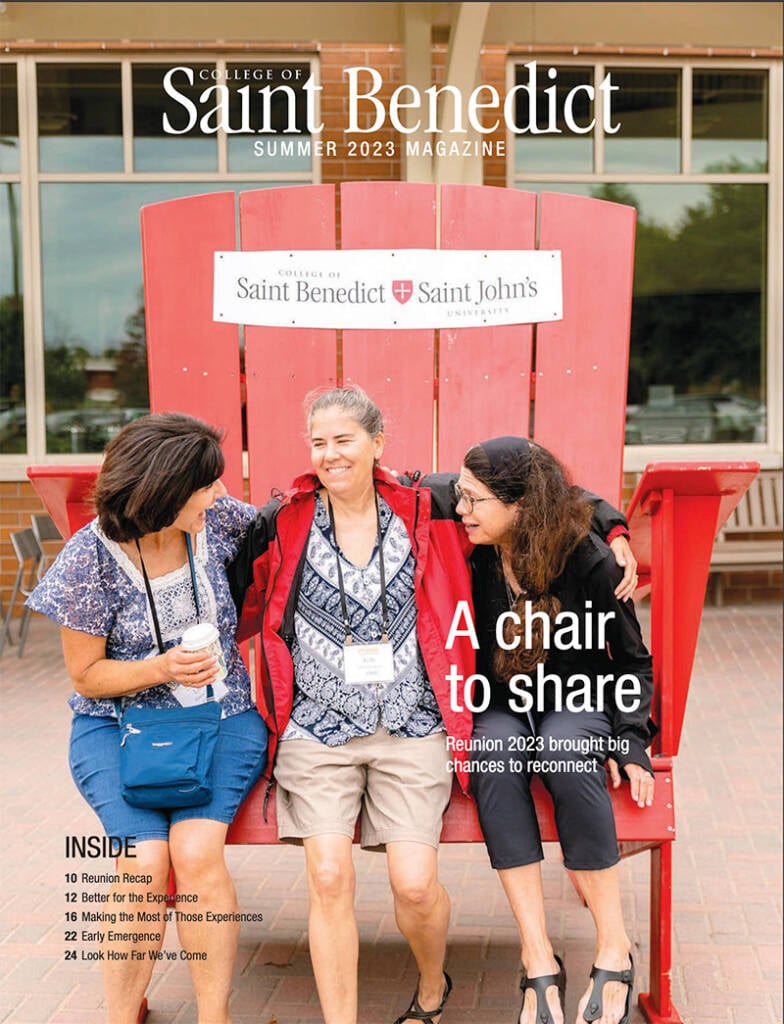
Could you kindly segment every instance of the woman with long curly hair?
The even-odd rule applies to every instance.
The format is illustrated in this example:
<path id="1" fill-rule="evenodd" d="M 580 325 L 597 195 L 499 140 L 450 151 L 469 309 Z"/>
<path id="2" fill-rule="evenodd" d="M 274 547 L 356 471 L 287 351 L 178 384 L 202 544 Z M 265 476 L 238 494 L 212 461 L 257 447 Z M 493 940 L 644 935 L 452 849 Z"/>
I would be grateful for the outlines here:
<path id="1" fill-rule="evenodd" d="M 478 672 L 489 681 L 489 707 L 474 717 L 474 749 L 493 749 L 504 770 L 472 774 L 471 784 L 490 858 L 508 897 L 521 936 L 523 975 L 519 1024 L 564 1024 L 565 967 L 547 937 L 540 864 L 544 856 L 529 783 L 537 774 L 551 794 L 565 866 L 572 871 L 596 924 L 597 943 L 590 983 L 579 1003 L 577 1023 L 628 1024 L 634 968 L 623 920 L 617 866 L 619 858 L 613 812 L 607 788 L 606 767 L 615 789 L 628 777 L 633 799 L 640 808 L 652 804 L 654 779 L 646 749 L 653 733 L 649 717 L 653 672 L 631 601 L 619 599 L 614 592 L 622 573 L 607 545 L 590 530 L 592 507 L 582 490 L 571 485 L 562 466 L 549 451 L 523 438 L 502 437 L 475 446 L 466 454 L 457 485 L 457 511 L 474 549 L 472 557 Z"/>

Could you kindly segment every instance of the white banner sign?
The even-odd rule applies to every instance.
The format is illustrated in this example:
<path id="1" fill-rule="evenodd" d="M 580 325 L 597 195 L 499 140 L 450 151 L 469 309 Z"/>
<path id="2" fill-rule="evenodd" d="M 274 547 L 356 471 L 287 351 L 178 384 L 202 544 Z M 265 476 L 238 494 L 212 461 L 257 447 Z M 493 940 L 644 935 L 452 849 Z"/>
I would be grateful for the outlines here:
<path id="1" fill-rule="evenodd" d="M 387 329 L 448 328 L 530 323 L 562 319 L 561 251 L 497 250 L 401 250 L 215 252 L 214 319 L 223 322 L 277 327 Z"/>

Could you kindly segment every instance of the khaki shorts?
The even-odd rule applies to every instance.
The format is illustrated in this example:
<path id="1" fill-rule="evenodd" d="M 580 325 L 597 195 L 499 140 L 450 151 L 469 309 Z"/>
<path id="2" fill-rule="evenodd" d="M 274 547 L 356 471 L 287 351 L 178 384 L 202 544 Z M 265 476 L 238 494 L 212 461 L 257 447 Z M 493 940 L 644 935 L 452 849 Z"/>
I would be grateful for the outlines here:
<path id="1" fill-rule="evenodd" d="M 452 774 L 447 768 L 446 733 L 441 731 L 422 738 L 393 738 L 385 728 L 379 727 L 373 736 L 353 738 L 343 745 L 332 747 L 307 739 L 290 739 L 280 743 L 276 761 L 278 835 L 280 840 L 299 842 L 304 838 L 333 833 L 354 837 L 357 818 L 361 811 L 360 845 L 369 849 L 383 849 L 387 842 L 414 841 L 438 848 L 443 814 L 451 796 Z"/>

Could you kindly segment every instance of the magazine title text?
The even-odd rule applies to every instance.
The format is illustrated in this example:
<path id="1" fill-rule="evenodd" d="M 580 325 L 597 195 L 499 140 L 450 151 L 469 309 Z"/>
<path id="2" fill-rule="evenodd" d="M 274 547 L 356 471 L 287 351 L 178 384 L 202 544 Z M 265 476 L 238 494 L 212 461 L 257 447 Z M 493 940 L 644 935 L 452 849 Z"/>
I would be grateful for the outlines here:
<path id="1" fill-rule="evenodd" d="M 464 135 L 473 131 L 485 136 L 498 130 L 502 123 L 513 134 L 563 134 L 562 122 L 570 133 L 581 135 L 593 133 L 598 115 L 605 133 L 615 134 L 621 126 L 613 123 L 612 94 L 618 90 L 608 72 L 596 88 L 589 84 L 576 84 L 559 99 L 556 68 L 539 69 L 536 60 L 526 64 L 528 81 L 512 86 L 503 98 L 495 87 L 485 84 L 475 87 L 465 98 L 457 85 L 431 86 L 423 91 L 405 82 L 395 89 L 385 103 L 379 96 L 384 82 L 378 70 L 364 66 L 348 67 L 342 71 L 348 83 L 348 122 L 344 130 L 346 134 L 371 134 L 388 125 L 403 135 L 418 133 Z M 325 126 L 318 118 L 318 95 L 323 89 L 311 75 L 304 81 L 257 87 L 257 83 L 240 85 L 222 83 L 208 84 L 199 95 L 197 104 L 182 88 L 191 92 L 197 80 L 193 67 L 179 66 L 167 70 L 162 83 L 166 94 L 183 108 L 182 118 L 162 114 L 163 131 L 173 136 L 190 132 L 198 125 L 202 133 L 253 134 L 276 132 L 273 122 L 273 105 L 286 101 L 283 134 L 302 134 L 303 125 L 297 123 L 297 95 L 305 94 L 307 134 L 320 134 Z M 590 103 L 591 117 L 578 124 L 574 113 L 575 103 L 582 92 Z M 439 125 L 439 102 L 449 101 Z M 301 69 L 288 69 L 292 80 L 299 78 Z M 544 118 L 540 97 L 544 97 Z"/>

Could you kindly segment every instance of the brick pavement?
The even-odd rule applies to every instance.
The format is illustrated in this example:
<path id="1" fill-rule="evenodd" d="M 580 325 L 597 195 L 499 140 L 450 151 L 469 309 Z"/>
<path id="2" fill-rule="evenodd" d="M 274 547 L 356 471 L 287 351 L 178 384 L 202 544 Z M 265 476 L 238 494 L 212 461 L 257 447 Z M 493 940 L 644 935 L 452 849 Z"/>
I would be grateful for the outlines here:
<path id="1" fill-rule="evenodd" d="M 687 1024 L 775 1024 L 781 1020 L 781 609 L 776 605 L 706 608 L 677 772 L 678 839 L 675 845 L 673 996 Z M 68 690 L 54 625 L 35 616 L 22 662 L 10 647 L 2 657 L 2 732 L 0 786 L 3 810 L 0 909 L 0 1022 L 12 1024 L 103 1024 L 102 993 L 97 964 L 64 961 L 65 873 L 75 865 L 64 856 L 64 835 L 96 832 L 94 818 L 75 790 L 67 770 Z M 264 913 L 264 923 L 243 925 L 233 994 L 233 1024 L 315 1024 L 321 1020 L 308 958 L 305 929 L 306 895 L 302 852 L 289 847 L 230 847 L 228 855 L 243 909 Z M 457 984 L 442 1024 L 510 1024 L 518 1007 L 517 937 L 502 893 L 481 845 L 442 847 L 442 875 L 453 901 L 448 967 Z M 360 1024 L 389 1024 L 405 1006 L 416 979 L 414 964 L 394 925 L 383 856 L 357 851 L 358 880 L 357 903 L 361 941 Z M 550 846 L 544 868 L 549 924 L 556 945 L 565 955 L 570 978 L 567 1007 L 571 1022 L 591 959 L 592 925 Z M 192 1024 L 197 1018 L 186 966 L 179 961 L 156 968 L 151 987 L 149 1024 Z M 643 986 L 647 978 L 647 854 L 622 864 L 625 911 Z M 90 870 L 110 870 L 110 861 L 90 861 Z M 176 936 L 170 934 L 164 948 L 177 950 Z"/>

